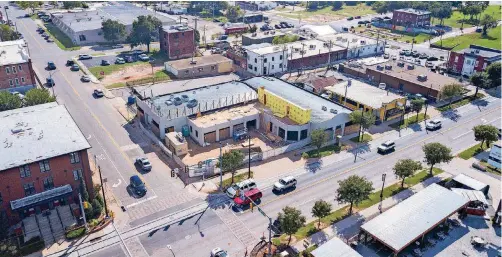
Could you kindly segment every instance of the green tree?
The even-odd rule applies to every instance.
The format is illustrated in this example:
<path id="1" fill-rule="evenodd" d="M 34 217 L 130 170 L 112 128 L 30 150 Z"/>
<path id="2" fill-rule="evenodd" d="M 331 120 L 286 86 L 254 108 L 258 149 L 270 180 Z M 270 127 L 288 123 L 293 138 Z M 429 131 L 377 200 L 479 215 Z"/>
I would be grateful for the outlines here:
<path id="1" fill-rule="evenodd" d="M 242 152 L 237 150 L 234 150 L 227 152 L 222 155 L 222 161 L 221 170 L 224 172 L 231 172 L 232 177 L 231 178 L 232 185 L 234 182 L 234 177 L 235 173 L 240 166 L 241 166 L 243 162 L 244 156 Z"/>
<path id="2" fill-rule="evenodd" d="M 402 180 L 401 184 L 401 188 L 405 187 L 404 186 L 404 183 L 406 178 L 411 176 L 417 171 L 423 168 L 422 167 L 420 163 L 421 162 L 414 161 L 410 159 L 403 159 L 398 161 L 395 165 L 393 169 L 395 175 Z"/>
<path id="3" fill-rule="evenodd" d="M 350 6 L 355 6 L 359 4 L 359 2 L 357 1 L 345 1 L 345 3 L 344 1 L 345 5 Z"/>
<path id="4" fill-rule="evenodd" d="M 63 1 L 63 6 L 66 10 L 67 9 L 82 8 L 83 6 L 82 2 L 80 1 Z"/>
<path id="5" fill-rule="evenodd" d="M 430 170 L 429 172 L 431 177 L 433 174 L 433 167 L 436 163 L 437 164 L 445 162 L 448 163 L 454 158 L 451 154 L 451 149 L 439 143 L 435 142 L 436 143 L 431 143 L 425 144 L 422 148 L 423 151 L 425 155 L 425 159 L 428 165 L 430 165 Z"/>
<path id="6" fill-rule="evenodd" d="M 322 129 L 316 129 L 311 132 L 311 144 L 315 146 L 317 149 L 319 155 L 320 148 L 328 141 L 328 134 Z"/>
<path id="7" fill-rule="evenodd" d="M 483 150 L 483 145 L 486 141 L 486 146 L 489 147 L 491 142 L 498 140 L 498 128 L 494 126 L 490 125 L 478 125 L 474 127 L 473 128 L 475 139 L 477 141 L 481 141 L 481 147 Z"/>
<path id="8" fill-rule="evenodd" d="M 301 211 L 293 207 L 292 207 L 287 206 L 282 209 L 282 213 L 279 213 L 277 218 L 280 224 L 281 229 L 285 234 L 289 235 L 288 245 L 289 245 L 291 240 L 291 236 L 296 233 L 299 229 L 305 225 L 306 219 L 301 213 Z"/>
<path id="9" fill-rule="evenodd" d="M 80 179 L 79 190 L 83 201 L 89 201 L 89 195 L 83 179 L 84 178 L 80 177 Z M 83 175 L 81 174 L 78 175 L 81 176 Z"/>
<path id="10" fill-rule="evenodd" d="M 319 2 L 317 1 L 309 1 L 307 7 L 307 8 L 309 11 L 313 11 L 317 10 L 319 6 Z"/>
<path id="11" fill-rule="evenodd" d="M 0 91 L 0 112 L 15 109 L 22 107 L 22 102 L 20 98 L 18 96 L 14 95 L 7 91 Z"/>
<path id="12" fill-rule="evenodd" d="M 257 28 L 256 24 L 253 24 L 253 26 L 250 26 L 249 31 L 249 32 L 254 33 L 256 32 L 258 28 Z"/>
<path id="13" fill-rule="evenodd" d="M 316 201 L 312 209 L 312 216 L 318 218 L 318 228 L 320 228 L 321 217 L 322 218 L 328 216 L 331 212 L 332 208 L 331 204 L 323 200 L 320 200 Z"/>
<path id="14" fill-rule="evenodd" d="M 410 101 L 411 107 L 411 108 L 415 113 L 416 111 L 416 119 L 418 123 L 418 119 L 419 113 L 422 109 L 425 104 L 425 100 L 423 99 L 414 99 Z"/>
<path id="15" fill-rule="evenodd" d="M 194 33 L 194 37 L 195 41 L 197 44 L 200 43 L 201 38 L 200 36 L 200 32 L 197 30 L 195 30 Z"/>
<path id="16" fill-rule="evenodd" d="M 273 39 L 273 40 L 272 44 L 276 45 L 280 44 L 284 44 L 297 41 L 299 38 L 299 36 L 295 35 L 284 35 L 280 36 L 275 36 Z"/>
<path id="17" fill-rule="evenodd" d="M 6 239 L 9 235 L 9 231 L 10 227 L 9 220 L 5 211 L 4 210 L 0 210 L 0 240 L 2 240 Z"/>
<path id="18" fill-rule="evenodd" d="M 479 24 L 483 26 L 483 30 L 482 35 L 486 36 L 487 35 L 487 31 L 488 29 L 496 26 L 497 22 L 497 20 L 492 16 L 488 14 L 484 14 L 481 19 Z"/>
<path id="19" fill-rule="evenodd" d="M 489 88 L 491 88 L 496 87 L 501 85 L 501 71 L 502 63 L 500 62 L 495 62 L 487 66 L 486 71 L 489 81 Z"/>
<path id="20" fill-rule="evenodd" d="M 88 222 L 93 218 L 94 218 L 94 214 L 95 214 L 93 207 L 94 206 L 86 201 L 83 201 L 88 203 L 83 205 L 88 207 L 84 208 L 84 212 L 86 219 L 87 223 Z"/>
<path id="21" fill-rule="evenodd" d="M 121 23 L 115 20 L 107 19 L 106 21 L 102 22 L 102 29 L 104 38 L 108 41 L 110 41 L 113 43 L 123 38 L 126 34 L 126 26 Z"/>
<path id="22" fill-rule="evenodd" d="M 96 218 L 100 216 L 103 210 L 103 207 L 101 203 L 96 198 L 92 201 L 93 213 L 94 211 L 93 215 L 95 219 Z"/>
<path id="23" fill-rule="evenodd" d="M 227 19 L 231 22 L 237 22 L 239 18 L 243 15 L 243 11 L 241 10 L 239 6 L 229 6 L 231 7 L 227 8 L 226 15 Z"/>
<path id="24" fill-rule="evenodd" d="M 10 41 L 17 40 L 19 39 L 19 35 L 11 28 L 11 26 L 5 24 L 1 24 L 0 27 L 0 39 L 3 41 Z"/>
<path id="25" fill-rule="evenodd" d="M 342 8 L 343 4 L 343 2 L 341 1 L 333 1 L 333 5 L 332 3 L 333 8 L 331 9 L 335 10 L 338 10 Z"/>
<path id="26" fill-rule="evenodd" d="M 147 52 L 150 52 L 150 44 L 157 36 L 158 38 L 159 28 L 162 24 L 159 19 L 150 15 L 146 16 L 141 16 L 136 17 L 138 18 L 133 22 L 132 31 L 127 40 L 131 45 L 131 47 L 135 47 L 141 45 L 147 45 Z"/>
<path id="27" fill-rule="evenodd" d="M 366 179 L 366 178 L 355 175 L 352 175 L 346 179 L 339 182 L 339 188 L 337 189 L 337 193 L 336 200 L 340 203 L 350 203 L 349 214 L 352 214 L 353 205 L 355 204 L 356 206 L 361 202 L 369 198 L 369 196 L 374 189 L 371 182 Z"/>
<path id="28" fill-rule="evenodd" d="M 20 8 L 24 10 L 26 9 L 30 9 L 32 14 L 35 13 L 35 9 L 39 7 L 44 3 L 40 1 L 17 1 L 16 3 Z"/>
<path id="29" fill-rule="evenodd" d="M 434 8 L 432 11 L 432 15 L 440 20 L 440 25 L 444 25 L 443 24 L 444 19 L 446 19 L 450 18 L 453 12 L 452 9 L 451 3 L 447 2 L 440 2 L 439 4 L 439 8 Z"/>
<path id="30" fill-rule="evenodd" d="M 388 7 L 386 3 L 386 2 L 381 1 L 377 1 L 373 3 L 372 6 L 371 6 L 374 11 L 380 14 L 382 14 L 388 12 Z"/>
<path id="31" fill-rule="evenodd" d="M 450 107 L 453 100 L 454 97 L 459 96 L 463 93 L 464 90 L 462 85 L 454 83 L 452 84 L 448 84 L 444 86 L 443 87 L 440 92 L 441 99 L 449 99 L 449 105 Z"/>
<path id="32" fill-rule="evenodd" d="M 470 77 L 470 81 L 472 85 L 476 87 L 476 90 L 474 96 L 475 97 L 477 96 L 479 88 L 485 88 L 488 83 L 489 83 L 488 74 L 487 74 L 483 72 L 480 73 L 476 72 Z"/>
<path id="33" fill-rule="evenodd" d="M 56 101 L 55 97 L 50 95 L 50 93 L 47 89 L 43 88 L 39 89 L 40 88 L 35 88 L 28 91 L 27 92 L 24 99 L 25 105 L 26 106 L 30 106 L 42 104 Z"/>
<path id="34" fill-rule="evenodd" d="M 360 110 L 356 110 L 351 113 L 350 113 L 349 117 L 351 121 L 353 124 L 357 124 L 361 126 L 363 131 L 369 128 L 373 125 L 375 124 L 376 118 L 374 114 L 371 111 L 363 112 Z M 361 138 L 359 138 L 359 141 L 361 141 Z M 361 137 L 362 135 L 364 133 L 361 133 Z"/>

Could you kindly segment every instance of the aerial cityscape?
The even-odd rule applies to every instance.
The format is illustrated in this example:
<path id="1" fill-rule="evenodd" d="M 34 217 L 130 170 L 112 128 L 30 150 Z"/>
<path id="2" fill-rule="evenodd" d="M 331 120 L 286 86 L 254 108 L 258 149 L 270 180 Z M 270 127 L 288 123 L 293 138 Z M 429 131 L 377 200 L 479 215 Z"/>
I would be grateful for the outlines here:
<path id="1" fill-rule="evenodd" d="M 388 257 L 393 256 L 502 257 L 501 122 L 502 2 L 498 1 L 0 1 L 0 257 L 208 257 Z"/>

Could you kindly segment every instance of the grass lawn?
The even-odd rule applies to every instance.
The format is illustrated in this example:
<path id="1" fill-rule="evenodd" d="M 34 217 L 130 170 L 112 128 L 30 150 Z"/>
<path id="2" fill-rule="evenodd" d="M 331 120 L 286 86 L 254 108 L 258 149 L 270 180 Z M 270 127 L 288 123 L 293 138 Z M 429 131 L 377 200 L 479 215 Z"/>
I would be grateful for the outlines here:
<path id="1" fill-rule="evenodd" d="M 324 147 L 320 148 L 319 150 L 315 149 L 307 152 L 304 152 L 302 155 L 303 158 L 318 158 L 328 156 L 334 153 L 339 153 L 344 148 L 343 145 L 340 147 L 334 144 Z"/>
<path id="2" fill-rule="evenodd" d="M 47 28 L 47 32 L 54 40 L 58 47 L 62 49 L 62 50 L 69 51 L 79 50 L 81 47 L 74 44 L 73 43 L 69 37 L 65 34 L 57 27 L 51 23 L 45 23 L 45 27 Z"/>
<path id="3" fill-rule="evenodd" d="M 371 7 L 366 5 L 364 4 L 359 4 L 355 6 L 351 6 L 343 5 L 341 9 L 337 10 L 333 10 L 331 5 L 314 11 L 309 10 L 289 12 L 279 13 L 278 15 L 290 18 L 298 19 L 300 17 L 303 19 L 309 18 L 316 15 L 336 16 L 351 17 L 358 16 L 362 16 L 370 14 L 375 14 L 375 11 L 371 9 Z"/>
<path id="4" fill-rule="evenodd" d="M 383 198 L 384 200 L 395 195 L 400 192 L 419 183 L 420 183 L 429 178 L 429 169 L 427 168 L 404 180 L 405 182 L 405 187 L 401 188 L 401 181 L 384 188 L 383 193 Z M 348 215 L 349 205 L 334 211 L 327 216 L 321 219 L 321 230 L 349 216 Z M 317 225 L 319 220 L 314 220 L 298 230 L 293 236 L 299 241 L 319 231 Z M 358 205 L 353 207 L 353 213 L 360 211 L 376 204 L 380 201 L 380 190 L 372 193 L 367 200 L 363 201 Z M 287 243 L 289 236 L 284 234 L 272 242 L 276 245 L 282 243 Z M 444 171 L 438 168 L 433 168 L 433 175 L 435 176 L 444 172 Z"/>
<path id="5" fill-rule="evenodd" d="M 234 177 L 234 183 L 237 183 L 242 181 L 248 179 L 248 172 L 244 172 L 246 173 L 236 174 Z M 230 187 L 228 186 L 232 185 L 231 181 L 232 181 L 231 177 L 227 179 L 224 179 L 222 182 L 222 187 L 225 188 Z M 253 171 L 251 171 L 251 178 L 253 178 Z"/>
<path id="6" fill-rule="evenodd" d="M 146 65 L 150 66 L 150 64 L 143 62 L 132 62 L 134 63 L 117 64 L 113 64 L 106 66 L 98 66 L 90 67 L 89 70 L 96 78 L 101 79 L 105 76 L 110 74 L 114 72 L 116 72 L 126 68 L 126 67 L 138 65 Z M 104 76 L 100 75 L 101 71 L 105 72 L 104 73 Z"/>
<path id="7" fill-rule="evenodd" d="M 461 106 L 462 106 L 466 105 L 475 100 L 485 97 L 485 95 L 481 93 L 479 93 L 475 96 L 477 97 L 470 98 L 472 97 L 468 97 L 454 102 L 453 101 L 451 105 L 447 105 L 437 108 L 438 111 L 442 112 L 457 108 Z"/>
<path id="8" fill-rule="evenodd" d="M 124 82 L 118 82 L 116 83 L 115 83 L 105 86 L 105 88 L 110 89 L 125 87 L 126 85 L 126 83 Z"/>
<path id="9" fill-rule="evenodd" d="M 415 42 L 418 43 L 423 43 L 434 37 L 432 35 L 423 33 L 418 33 L 420 34 L 416 34 L 415 37 L 412 35 L 414 34 L 400 34 L 403 35 L 403 36 L 397 39 L 399 40 L 396 41 L 402 42 L 406 42 L 411 43 L 413 39 L 415 39 Z M 396 31 L 393 31 L 393 33 L 399 34 L 401 33 L 396 33 Z"/>
<path id="10" fill-rule="evenodd" d="M 464 15 L 461 12 L 457 11 L 453 11 L 452 16 L 449 18 L 444 20 L 443 23 L 444 25 L 449 26 L 455 28 L 461 28 L 462 26 L 462 20 L 464 19 Z M 498 20 L 502 20 L 501 19 L 500 5 L 489 5 L 481 15 L 481 18 L 484 14 L 488 14 L 494 17 Z M 471 27 L 476 25 L 478 21 L 474 18 L 471 21 L 469 15 L 465 15 L 465 19 L 463 26 L 464 28 Z M 439 19 L 434 19 L 432 22 L 433 25 L 439 25 L 440 21 Z"/>
<path id="11" fill-rule="evenodd" d="M 158 79 L 164 79 L 162 80 L 166 79 L 166 80 L 170 78 L 170 77 L 166 71 L 164 70 L 160 70 L 156 72 L 155 73 L 155 78 Z"/>
<path id="12" fill-rule="evenodd" d="M 492 28 L 488 30 L 487 36 L 483 36 L 482 33 L 476 33 L 465 34 L 460 36 L 449 38 L 443 40 L 442 45 L 444 47 L 453 47 L 452 51 L 453 50 L 459 50 L 467 48 L 472 44 L 478 45 L 491 48 L 501 49 L 501 26 L 497 26 L 496 28 Z M 433 44 L 441 47 L 441 42 L 439 41 Z"/>
<path id="13" fill-rule="evenodd" d="M 362 135 L 362 139 L 360 142 L 359 137 L 355 136 L 357 137 L 350 138 L 350 141 L 357 143 L 362 142 L 368 142 L 372 140 L 372 136 L 369 134 L 364 134 Z"/>
<path id="14" fill-rule="evenodd" d="M 416 115 L 417 114 L 414 114 L 410 117 L 406 119 L 403 121 L 403 125 L 401 125 L 401 129 L 406 127 L 412 124 L 423 121 L 424 119 L 424 115 L 423 113 L 419 113 L 418 117 L 418 121 L 417 122 Z M 391 127 L 398 130 L 400 122 L 400 118 L 398 118 L 398 121 L 389 125 Z M 429 119 L 429 115 L 427 115 L 427 119 Z"/>
<path id="15" fill-rule="evenodd" d="M 467 160 L 471 158 L 475 155 L 484 151 L 483 147 L 482 149 L 481 147 L 481 143 L 479 143 L 465 150 L 458 154 L 458 157 L 463 158 L 461 159 Z"/>
<path id="16" fill-rule="evenodd" d="M 428 40 L 434 36 L 427 34 L 423 33 L 415 34 L 392 30 L 381 28 L 374 27 L 368 28 L 361 26 L 360 28 L 358 25 L 355 29 L 356 33 L 362 34 L 360 31 L 365 31 L 362 33 L 375 38 L 378 36 L 375 30 L 380 31 L 380 39 L 385 39 L 399 41 L 397 42 L 411 43 L 414 38 L 416 43 L 422 43 Z M 391 36 L 387 35 L 388 33 L 392 34 Z M 369 29 L 374 30 L 369 32 Z M 383 35 L 382 33 L 387 33 Z"/>

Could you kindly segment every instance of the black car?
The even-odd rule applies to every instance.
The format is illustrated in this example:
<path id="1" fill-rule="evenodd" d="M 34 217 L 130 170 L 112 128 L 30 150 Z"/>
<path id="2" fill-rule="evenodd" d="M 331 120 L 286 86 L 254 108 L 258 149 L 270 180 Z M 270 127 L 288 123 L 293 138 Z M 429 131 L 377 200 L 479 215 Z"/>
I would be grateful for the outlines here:
<path id="1" fill-rule="evenodd" d="M 72 60 L 67 60 L 66 65 L 67 66 L 71 66 L 75 64 L 76 63 Z"/>
<path id="2" fill-rule="evenodd" d="M 110 62 L 107 60 L 102 60 L 101 62 L 101 66 L 106 66 L 110 65 Z"/>
<path id="3" fill-rule="evenodd" d="M 49 87 L 55 86 L 55 83 L 53 79 L 51 78 L 46 78 L 46 86 Z"/>
<path id="4" fill-rule="evenodd" d="M 435 56 L 429 56 L 427 59 L 427 61 L 436 61 L 439 59 Z"/>
<path id="5" fill-rule="evenodd" d="M 362 18 L 360 17 L 362 16 L 356 16 L 353 18 L 358 19 Z"/>
<path id="6" fill-rule="evenodd" d="M 127 56 L 124 58 L 127 63 L 131 63 L 134 62 L 134 58 L 131 56 Z"/>
<path id="7" fill-rule="evenodd" d="M 281 26 L 279 24 L 275 24 L 274 27 L 276 29 L 281 29 Z"/>
<path id="8" fill-rule="evenodd" d="M 130 185 L 133 192 L 135 194 L 139 196 L 143 196 L 146 194 L 147 190 L 146 186 L 139 176 L 135 175 L 130 177 Z"/>

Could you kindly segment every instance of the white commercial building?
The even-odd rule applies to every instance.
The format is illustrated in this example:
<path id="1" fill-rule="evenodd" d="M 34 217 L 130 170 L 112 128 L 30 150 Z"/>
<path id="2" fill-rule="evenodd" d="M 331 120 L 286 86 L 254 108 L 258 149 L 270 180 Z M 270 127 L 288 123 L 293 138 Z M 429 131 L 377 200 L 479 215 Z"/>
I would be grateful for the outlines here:
<path id="1" fill-rule="evenodd" d="M 378 40 L 353 34 L 349 33 L 342 33 L 336 34 L 326 35 L 318 38 L 318 39 L 328 43 L 331 42 L 332 44 L 347 48 L 347 59 L 355 58 L 359 58 L 383 54 L 385 47 L 385 42 L 382 40 Z"/>
<path id="2" fill-rule="evenodd" d="M 488 164 L 499 169 L 501 169 L 501 158 L 502 160 L 501 153 L 501 141 L 498 142 L 493 144 L 489 155 Z"/>
<path id="3" fill-rule="evenodd" d="M 299 28 L 296 31 L 297 34 L 310 38 L 316 38 L 324 36 L 337 34 L 336 30 L 334 29 L 329 25 L 304 25 Z"/>
<path id="4" fill-rule="evenodd" d="M 288 48 L 284 45 L 273 45 L 269 43 L 261 43 L 263 44 L 253 45 L 243 47 L 247 53 L 247 71 L 253 74 L 258 76 L 263 75 L 273 74 L 286 71 L 287 69 Z"/>

